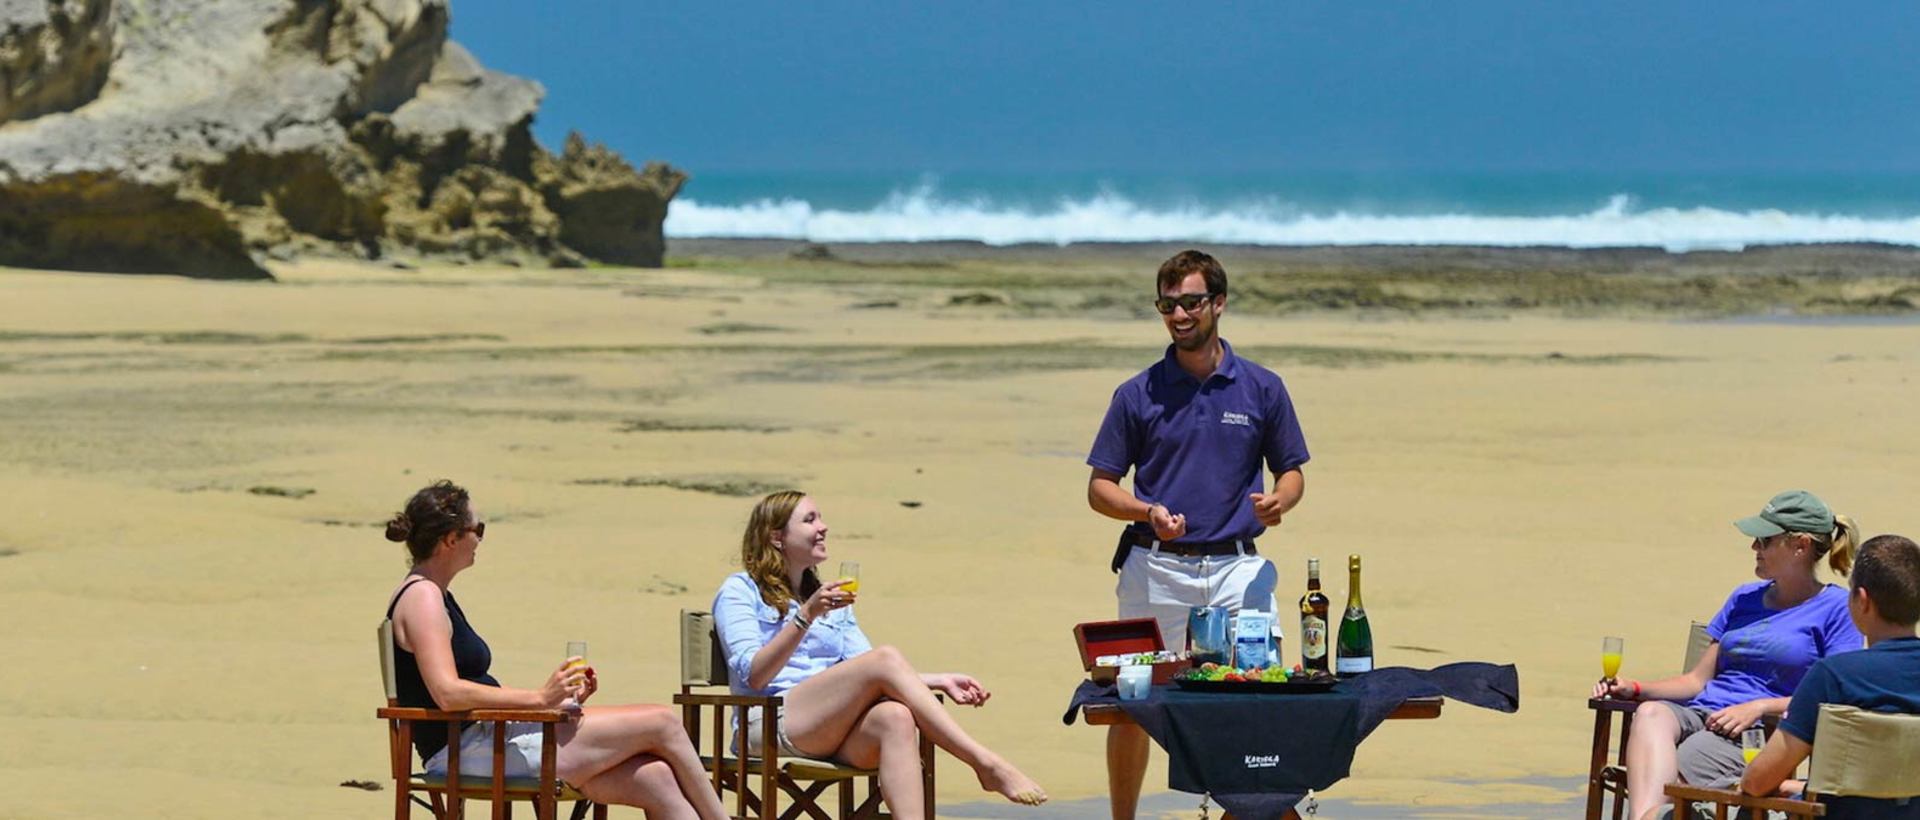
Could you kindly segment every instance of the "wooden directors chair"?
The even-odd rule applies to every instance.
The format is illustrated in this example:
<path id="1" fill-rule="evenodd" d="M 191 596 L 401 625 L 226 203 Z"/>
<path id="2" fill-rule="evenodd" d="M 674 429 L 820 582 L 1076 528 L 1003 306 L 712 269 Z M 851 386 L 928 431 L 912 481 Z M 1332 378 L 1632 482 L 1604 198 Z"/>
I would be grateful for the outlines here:
<path id="1" fill-rule="evenodd" d="M 1621 820 L 1626 810 L 1627 790 L 1625 755 L 1632 727 L 1633 715 L 1640 701 L 1591 698 L 1587 706 L 1595 712 L 1591 749 L 1586 820 L 1599 820 L 1602 816 L 1606 797 L 1610 795 L 1613 801 L 1612 820 Z M 1692 622 L 1680 672 L 1692 669 L 1712 643 L 1704 624 Z M 1608 762 L 1614 723 L 1617 716 L 1619 724 L 1619 740 L 1612 764 Z"/>
<path id="2" fill-rule="evenodd" d="M 874 820 L 892 817 L 885 811 L 876 770 L 853 767 L 827 760 L 781 757 L 775 719 L 762 720 L 762 758 L 747 757 L 745 709 L 760 706 L 764 715 L 777 715 L 782 698 L 696 693 L 696 689 L 727 688 L 730 677 L 711 613 L 683 609 L 680 615 L 682 689 L 673 701 L 682 708 L 686 729 L 698 752 L 702 749 L 702 708 L 711 707 L 709 752 L 702 751 L 702 759 L 724 801 L 728 792 L 734 793 L 735 817 L 765 820 L 796 820 L 803 815 L 817 820 Z M 919 742 L 926 817 L 935 817 L 934 746 L 923 734 Z M 835 789 L 835 813 L 829 815 L 822 803 L 828 789 Z M 736 730 L 728 732 L 728 711 L 742 717 Z M 782 793 L 794 802 L 782 813 L 778 808 Z M 865 779 L 864 798 L 856 799 L 856 783 Z"/>
<path id="3" fill-rule="evenodd" d="M 395 647 L 391 620 L 384 620 L 378 629 L 379 649 L 387 706 L 376 711 L 378 717 L 388 722 L 391 775 L 396 785 L 394 820 L 407 820 L 413 803 L 428 809 L 437 820 L 461 820 L 466 799 L 490 799 L 494 819 L 511 818 L 513 801 L 531 801 L 539 820 L 556 820 L 558 800 L 575 800 L 572 820 L 581 820 L 591 805 L 596 820 L 605 820 L 607 810 L 558 781 L 555 771 L 556 745 L 555 728 L 569 717 L 560 710 L 474 710 L 455 712 L 399 706 L 394 657 Z M 504 727 L 509 720 L 543 723 L 541 770 L 538 777 L 506 777 Z M 492 777 L 484 781 L 464 781 L 460 776 L 459 737 L 463 721 L 493 721 Z M 445 725 L 452 741 L 448 746 L 447 772 L 443 777 L 412 773 L 414 723 Z M 416 793 L 425 793 L 431 801 L 421 799 Z"/>
<path id="4" fill-rule="evenodd" d="M 1920 715 L 1876 713 L 1849 706 L 1822 703 L 1817 721 L 1805 800 L 1748 796 L 1736 790 L 1706 789 L 1678 784 L 1667 785 L 1666 793 L 1682 802 L 1712 803 L 1716 820 L 1727 820 L 1735 808 L 1759 817 L 1760 811 L 1779 811 L 1793 818 L 1827 817 L 1836 820 L 1871 817 L 1875 820 L 1920 820 Z"/>

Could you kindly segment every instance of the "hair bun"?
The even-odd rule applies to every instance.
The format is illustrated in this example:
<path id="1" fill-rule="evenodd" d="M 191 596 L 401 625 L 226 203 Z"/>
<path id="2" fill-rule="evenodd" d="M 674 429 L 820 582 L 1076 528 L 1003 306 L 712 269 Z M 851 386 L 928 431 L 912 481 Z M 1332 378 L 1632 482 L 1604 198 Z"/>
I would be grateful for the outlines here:
<path id="1" fill-rule="evenodd" d="M 409 537 L 412 530 L 412 523 L 407 515 L 403 512 L 394 517 L 386 524 L 385 537 L 391 542 L 405 542 Z"/>

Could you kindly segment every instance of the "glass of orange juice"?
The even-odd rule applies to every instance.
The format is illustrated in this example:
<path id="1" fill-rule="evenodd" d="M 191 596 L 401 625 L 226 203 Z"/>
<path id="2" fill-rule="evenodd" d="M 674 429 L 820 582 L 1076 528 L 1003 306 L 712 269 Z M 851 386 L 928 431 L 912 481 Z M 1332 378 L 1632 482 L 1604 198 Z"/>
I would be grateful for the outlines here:
<path id="1" fill-rule="evenodd" d="M 587 641 L 568 641 L 566 647 L 567 669 L 570 671 L 578 669 L 582 669 L 588 665 L 586 658 L 587 654 Z M 573 696 L 569 696 L 562 703 L 562 709 L 573 710 L 579 708 L 578 700 Z"/>
<path id="2" fill-rule="evenodd" d="M 1604 637 L 1603 642 L 1602 653 L 1603 679 L 1614 680 L 1617 676 L 1622 660 L 1623 646 L 1624 640 L 1619 637 Z"/>
<path id="3" fill-rule="evenodd" d="M 1764 727 L 1755 726 L 1744 730 L 1741 738 L 1743 760 L 1750 765 L 1764 747 L 1766 740 Z"/>
<path id="4" fill-rule="evenodd" d="M 840 563 L 839 574 L 839 581 L 843 582 L 840 588 L 849 593 L 857 594 L 860 586 L 860 566 L 858 562 L 850 561 L 844 561 Z"/>

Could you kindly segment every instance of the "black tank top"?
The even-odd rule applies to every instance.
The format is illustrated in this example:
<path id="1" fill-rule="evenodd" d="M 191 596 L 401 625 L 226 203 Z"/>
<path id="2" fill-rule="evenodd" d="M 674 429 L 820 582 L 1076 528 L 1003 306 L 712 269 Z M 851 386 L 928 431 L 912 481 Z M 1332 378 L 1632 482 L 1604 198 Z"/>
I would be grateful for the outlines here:
<path id="1" fill-rule="evenodd" d="M 450 591 L 443 591 L 443 602 L 451 624 L 451 642 L 458 678 L 489 686 L 499 687 L 497 680 L 490 675 L 491 652 L 485 641 L 472 629 Z M 394 650 L 398 706 L 439 709 L 422 677 L 414 654 L 401 647 L 396 639 Z M 415 723 L 412 734 L 414 746 L 422 761 L 426 761 L 443 749 L 448 743 L 448 733 L 443 723 Z M 399 598 L 411 585 L 427 579 L 416 577 L 408 581 L 395 595 L 387 611 L 387 618 L 391 619 Z M 469 721 L 462 724 L 462 729 L 473 723 Z"/>

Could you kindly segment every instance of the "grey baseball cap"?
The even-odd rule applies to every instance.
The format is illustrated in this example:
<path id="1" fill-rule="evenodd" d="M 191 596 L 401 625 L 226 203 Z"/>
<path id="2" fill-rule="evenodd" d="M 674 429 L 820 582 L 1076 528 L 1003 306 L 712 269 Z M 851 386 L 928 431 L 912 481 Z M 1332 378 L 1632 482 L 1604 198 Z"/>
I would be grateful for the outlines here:
<path id="1" fill-rule="evenodd" d="M 1734 525 L 1745 535 L 1755 538 L 1766 538 L 1789 531 L 1827 535 L 1833 531 L 1835 524 L 1834 517 L 1828 505 L 1806 490 L 1789 490 L 1771 498 L 1759 514 L 1738 520 Z"/>

